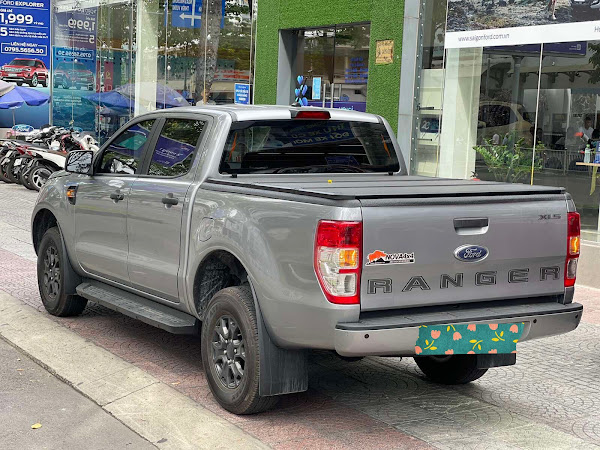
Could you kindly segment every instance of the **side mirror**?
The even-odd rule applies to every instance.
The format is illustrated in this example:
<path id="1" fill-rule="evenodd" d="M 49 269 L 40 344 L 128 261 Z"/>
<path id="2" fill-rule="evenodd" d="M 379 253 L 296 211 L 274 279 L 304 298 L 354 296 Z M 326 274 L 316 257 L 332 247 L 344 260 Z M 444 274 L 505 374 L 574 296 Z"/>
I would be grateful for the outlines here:
<path id="1" fill-rule="evenodd" d="M 65 169 L 67 172 L 83 174 L 91 174 L 92 170 L 94 151 L 72 151 L 68 153 L 65 165 Z"/>

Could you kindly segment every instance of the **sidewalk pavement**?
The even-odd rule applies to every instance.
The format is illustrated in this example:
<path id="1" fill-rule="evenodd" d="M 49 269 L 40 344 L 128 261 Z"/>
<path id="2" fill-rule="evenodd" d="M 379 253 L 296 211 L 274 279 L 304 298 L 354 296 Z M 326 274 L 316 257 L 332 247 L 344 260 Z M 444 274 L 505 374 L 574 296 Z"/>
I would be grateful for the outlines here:
<path id="1" fill-rule="evenodd" d="M 33 308 L 0 291 L 0 337 L 10 342 L 89 399 L 96 403 L 106 416 L 110 413 L 113 417 L 161 449 L 190 449 L 199 448 L 222 449 L 243 448 L 249 450 L 267 448 L 263 444 L 231 423 L 206 409 L 187 397 L 138 368 L 65 328 L 48 316 L 42 315 Z M 23 448 L 21 429 L 23 424 L 18 424 L 13 438 L 18 445 L 6 447 L 0 438 L 0 448 Z M 87 444 L 80 446 L 70 444 L 59 448 L 94 448 L 91 438 Z M 32 424 L 46 419 L 51 428 L 50 414 L 44 417 L 37 417 Z M 41 404 L 33 404 L 31 413 L 40 409 Z M 47 399 L 52 398 L 52 393 L 48 393 Z M 98 448 L 111 448 L 107 445 Z M 120 442 L 128 442 L 129 438 Z"/>
<path id="2" fill-rule="evenodd" d="M 139 450 L 153 449 L 157 448 L 128 428 L 102 408 L 61 381 L 21 352 L 0 338 L 0 378 L 2 382 L 0 386 L 0 447 L 8 449 L 56 449 L 77 448 L 89 450 L 102 449 L 134 449 Z M 40 428 L 31 428 L 36 424 L 41 424 Z"/>

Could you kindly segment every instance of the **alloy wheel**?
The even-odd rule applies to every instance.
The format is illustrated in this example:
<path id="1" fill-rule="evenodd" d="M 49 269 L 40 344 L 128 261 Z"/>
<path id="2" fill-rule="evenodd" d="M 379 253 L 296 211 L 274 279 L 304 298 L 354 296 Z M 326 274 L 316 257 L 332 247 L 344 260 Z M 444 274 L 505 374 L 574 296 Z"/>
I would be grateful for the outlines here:
<path id="1" fill-rule="evenodd" d="M 44 167 L 44 168 L 35 169 L 30 175 L 30 181 L 33 186 L 38 190 L 42 188 L 47 181 L 51 173 L 48 169 Z"/>
<path id="2" fill-rule="evenodd" d="M 37 87 L 38 83 L 38 79 L 37 75 L 34 75 L 31 81 L 31 86 L 33 87 Z"/>
<path id="3" fill-rule="evenodd" d="M 55 245 L 52 244 L 47 247 L 43 262 L 44 263 L 43 282 L 44 289 L 49 298 L 53 300 L 59 295 L 61 285 L 60 270 L 60 260 L 58 251 Z"/>
<path id="4" fill-rule="evenodd" d="M 235 319 L 228 315 L 223 315 L 217 321 L 215 325 L 212 342 L 212 359 L 215 371 L 222 385 L 227 388 L 234 389 L 240 385 L 244 377 L 246 358 L 245 342 L 241 331 Z"/>

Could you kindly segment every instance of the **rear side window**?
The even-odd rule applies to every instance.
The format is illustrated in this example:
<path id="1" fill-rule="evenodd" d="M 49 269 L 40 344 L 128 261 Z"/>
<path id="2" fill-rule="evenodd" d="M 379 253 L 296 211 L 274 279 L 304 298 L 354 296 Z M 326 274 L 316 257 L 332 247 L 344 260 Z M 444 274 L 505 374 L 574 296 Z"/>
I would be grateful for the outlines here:
<path id="1" fill-rule="evenodd" d="M 169 176 L 174 177 L 181 176 L 189 172 L 191 168 L 195 151 L 200 137 L 205 126 L 205 122 L 200 120 L 178 119 L 167 119 L 163 127 L 152 156 L 148 174 L 158 176 Z"/>
<path id="2" fill-rule="evenodd" d="M 378 123 L 354 122 L 327 120 L 280 120 L 278 121 L 257 121 L 237 122 L 232 125 L 221 161 L 220 172 L 224 174 L 239 173 L 329 173 L 392 172 L 400 171 L 400 165 L 391 139 L 384 125 Z"/>
<path id="3" fill-rule="evenodd" d="M 100 167 L 98 173 L 128 174 L 134 174 L 137 172 L 142 155 L 143 150 L 149 138 L 151 129 L 154 124 L 155 120 L 148 120 L 133 125 L 124 131 L 105 149 L 101 159 Z"/>

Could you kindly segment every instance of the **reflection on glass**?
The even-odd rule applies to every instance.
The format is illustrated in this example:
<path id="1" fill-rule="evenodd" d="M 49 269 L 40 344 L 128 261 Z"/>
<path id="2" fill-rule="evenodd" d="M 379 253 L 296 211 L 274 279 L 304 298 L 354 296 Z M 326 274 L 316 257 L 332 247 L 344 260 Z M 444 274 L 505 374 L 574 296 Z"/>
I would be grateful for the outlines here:
<path id="1" fill-rule="evenodd" d="M 101 161 L 98 173 L 135 174 L 138 169 L 144 147 L 149 137 L 151 129 L 154 124 L 155 120 L 148 120 L 135 124 L 128 128 L 115 138 L 109 146 L 104 151 L 101 157 Z"/>
<path id="2" fill-rule="evenodd" d="M 415 132 L 414 149 L 411 160 L 412 173 L 422 175 L 433 176 L 437 175 L 440 147 L 440 136 L 442 117 L 442 97 L 444 77 L 444 41 L 446 14 L 446 0 L 421 0 L 422 32 L 420 42 L 420 51 L 417 58 L 417 74 L 415 112 Z"/>
<path id="3" fill-rule="evenodd" d="M 587 164 L 593 164 L 596 159 L 600 137 L 600 42 L 544 43 L 543 54 L 542 77 L 540 85 L 540 98 L 537 110 L 538 124 L 538 144 L 536 154 L 543 168 L 534 175 L 534 184 L 552 185 L 565 187 L 572 196 L 581 215 L 582 225 L 582 233 L 585 239 L 597 240 L 600 194 L 596 188 L 597 168 Z"/>
<path id="4" fill-rule="evenodd" d="M 103 142 L 135 115 L 158 109 L 205 103 L 234 103 L 235 82 L 250 85 L 250 100 L 252 96 L 252 58 L 255 29 L 256 2 L 249 0 L 208 0 L 193 2 L 182 0 L 57 0 L 54 5 L 54 39 L 53 43 L 54 71 L 53 120 L 56 125 L 81 127 L 87 131 L 94 131 Z"/>
<path id="5" fill-rule="evenodd" d="M 205 121 L 178 119 L 167 119 L 157 142 L 151 161 L 149 171 L 149 175 L 177 177 L 188 173 L 192 165 L 193 155 L 205 125 Z"/>

